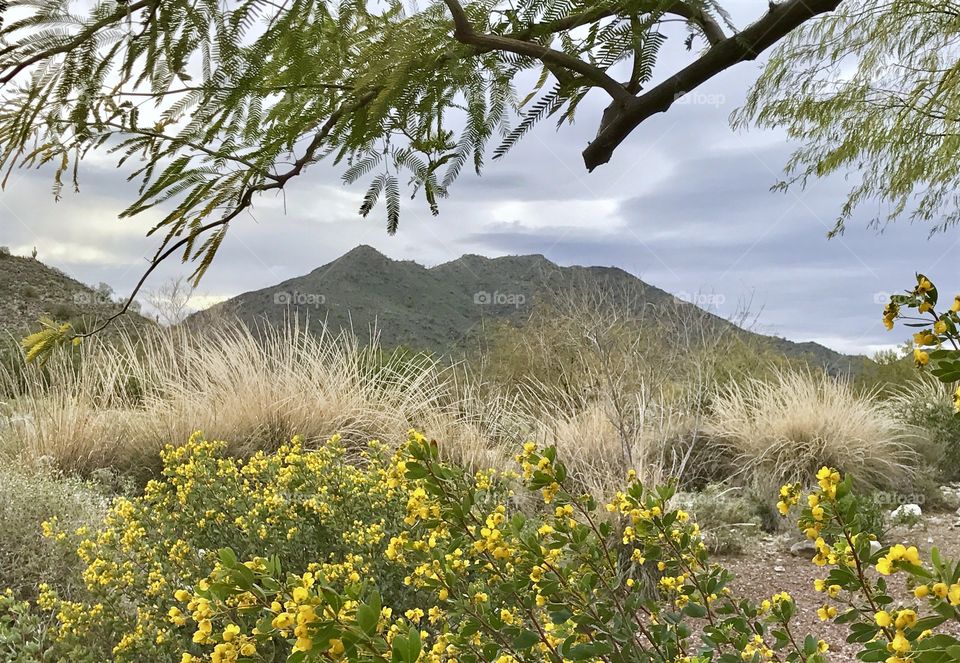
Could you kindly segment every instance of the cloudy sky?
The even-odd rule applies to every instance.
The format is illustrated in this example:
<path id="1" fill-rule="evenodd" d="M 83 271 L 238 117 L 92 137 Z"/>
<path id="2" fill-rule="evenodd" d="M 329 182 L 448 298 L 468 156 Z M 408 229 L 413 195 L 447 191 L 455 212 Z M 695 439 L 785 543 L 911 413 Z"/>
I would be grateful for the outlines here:
<path id="1" fill-rule="evenodd" d="M 755 330 L 801 341 L 813 340 L 841 351 L 869 353 L 904 341 L 905 332 L 885 332 L 879 314 L 887 293 L 909 286 L 915 270 L 925 271 L 945 290 L 960 287 L 954 256 L 960 239 L 958 230 L 928 241 L 926 229 L 903 222 L 879 234 L 864 224 L 874 210 L 866 209 L 842 238 L 826 240 L 849 184 L 840 176 L 785 193 L 770 193 L 792 148 L 777 132 L 733 133 L 727 117 L 740 103 L 762 63 L 744 63 L 713 80 L 669 111 L 646 122 L 620 147 L 611 163 L 588 174 L 579 154 L 596 129 L 603 103 L 600 93 L 583 105 L 576 124 L 556 132 L 547 120 L 504 159 L 488 165 L 483 177 L 464 174 L 434 219 L 419 202 L 405 204 L 398 235 L 386 235 L 383 210 L 364 220 L 355 214 L 364 188 L 341 186 L 337 174 L 321 163 L 290 184 L 284 198 L 265 197 L 235 222 L 218 258 L 202 284 L 195 304 L 202 305 L 311 271 L 360 244 L 370 244 L 390 257 L 434 265 L 470 252 L 490 256 L 539 253 L 562 265 L 618 266 L 652 284 L 730 316 L 747 305 L 756 319 Z M 133 197 L 133 189 L 109 160 L 96 158 L 81 173 L 81 191 L 55 203 L 50 193 L 51 171 L 16 172 L 0 197 L 0 243 L 23 255 L 36 246 L 39 258 L 88 283 L 108 282 L 119 294 L 131 288 L 156 244 L 143 236 L 155 215 L 119 221 L 117 215 Z M 732 3 L 734 19 L 742 26 L 765 9 L 767 0 L 742 0 Z M 174 263 L 165 266 L 150 283 L 154 286 L 189 269 Z M 665 64 L 684 60 L 679 33 L 666 55 Z"/>

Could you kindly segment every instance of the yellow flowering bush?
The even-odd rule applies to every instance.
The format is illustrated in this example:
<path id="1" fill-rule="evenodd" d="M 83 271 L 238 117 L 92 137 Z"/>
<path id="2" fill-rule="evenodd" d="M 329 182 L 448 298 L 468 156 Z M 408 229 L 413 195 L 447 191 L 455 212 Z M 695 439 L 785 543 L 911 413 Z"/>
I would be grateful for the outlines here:
<path id="1" fill-rule="evenodd" d="M 553 449 L 539 450 L 529 443 L 518 457 L 519 472 L 469 474 L 440 460 L 437 446 L 413 431 L 394 465 L 404 473 L 399 487 L 405 492 L 404 529 L 390 538 L 385 555 L 408 570 L 402 582 L 421 590 L 419 602 L 385 607 L 377 590 L 380 578 L 345 579 L 317 564 L 285 569 L 263 555 L 241 562 L 232 550 L 222 550 L 218 566 L 193 592 L 180 592 L 182 614 L 188 615 L 193 643 L 180 655 L 183 663 L 278 660 L 279 653 L 290 663 L 326 660 L 414 662 L 545 661 L 742 661 L 783 660 L 817 662 L 825 660 L 828 644 L 811 636 L 801 637 L 790 628 L 796 605 L 785 592 L 759 605 L 733 595 L 729 572 L 710 562 L 698 528 L 683 511 L 669 508 L 672 487 L 646 488 L 631 474 L 627 487 L 603 507 L 588 495 L 571 492 L 571 481 Z M 537 496 L 538 508 L 518 508 L 519 498 L 507 488 L 515 478 Z"/>
<path id="2" fill-rule="evenodd" d="M 849 642 L 861 644 L 862 650 L 857 657 L 864 661 L 884 661 L 888 663 L 934 663 L 960 660 L 960 641 L 954 636 L 937 630 L 946 622 L 960 620 L 960 565 L 942 560 L 936 548 L 931 550 L 929 560 L 924 560 L 916 547 L 899 544 L 880 548 L 863 529 L 861 500 L 852 493 L 850 478 L 845 479 L 835 470 L 825 467 L 817 473 L 817 488 L 808 493 L 798 524 L 806 536 L 815 542 L 817 551 L 812 562 L 828 571 L 825 577 L 815 580 L 815 588 L 824 594 L 824 604 L 818 611 L 820 618 L 850 625 Z M 910 601 L 893 597 L 887 578 L 901 574 L 914 592 Z M 785 486 L 781 494 L 790 496 L 780 502 L 788 509 L 801 501 L 796 486 Z"/>
<path id="3" fill-rule="evenodd" d="M 64 531 L 56 522 L 44 524 L 45 535 L 73 542 L 82 564 L 86 595 L 80 600 L 68 601 L 49 588 L 42 588 L 38 602 L 41 608 L 55 613 L 58 642 L 76 651 L 88 650 L 92 660 L 140 661 L 177 659 L 192 636 L 176 592 L 195 586 L 219 567 L 218 549 L 227 547 L 246 557 L 261 555 L 283 565 L 304 570 L 317 563 L 327 578 L 342 577 L 352 580 L 374 575 L 400 596 L 415 591 L 402 584 L 403 570 L 383 557 L 388 541 L 403 525 L 406 498 L 398 489 L 402 472 L 378 444 L 351 456 L 336 437 L 317 450 L 307 451 L 297 439 L 272 454 L 258 453 L 245 461 L 227 456 L 224 443 L 206 441 L 197 433 L 185 446 L 163 450 L 163 477 L 147 484 L 141 497 L 116 499 L 100 531 Z"/>
<path id="4" fill-rule="evenodd" d="M 888 330 L 893 330 L 896 320 L 904 320 L 905 324 L 918 330 L 913 336 L 914 347 L 913 356 L 916 365 L 921 368 L 929 367 L 930 373 L 943 382 L 949 384 L 960 382 L 960 293 L 942 307 L 937 288 L 924 274 L 917 274 L 917 285 L 904 294 L 892 295 L 883 312 L 883 321 Z M 960 384 L 958 384 L 954 396 L 955 411 L 960 414 Z"/>
<path id="5" fill-rule="evenodd" d="M 87 536 L 46 526 L 50 537 L 76 538 L 89 596 L 72 602 L 42 590 L 38 607 L 53 614 L 51 630 L 57 641 L 40 661 L 178 661 L 182 663 L 255 663 L 332 661 L 408 663 L 626 662 L 731 663 L 778 661 L 825 663 L 831 651 L 827 641 L 796 631 L 794 598 L 780 591 L 757 603 L 731 590 L 731 572 L 711 561 L 699 528 L 684 510 L 672 507 L 673 486 L 647 487 L 629 472 L 624 488 L 603 505 L 576 487 L 554 449 L 525 444 L 514 469 L 470 472 L 441 460 L 437 445 L 412 430 L 406 443 L 390 454 L 377 443 L 362 452 L 347 452 L 335 438 L 315 451 L 304 450 L 299 441 L 244 461 L 224 456 L 224 446 L 195 436 L 182 448 L 165 450 L 163 479 L 148 484 L 141 498 L 116 500 L 103 528 Z M 862 505 L 840 473 L 826 466 L 817 473 L 813 491 L 798 482 L 781 487 L 778 509 L 785 517 L 800 506 L 799 528 L 817 545 L 812 562 L 825 571 L 814 587 L 824 594 L 818 617 L 848 624 L 863 661 L 933 663 L 960 660 L 960 642 L 940 627 L 960 616 L 960 566 L 903 545 L 881 548 L 866 531 Z M 903 574 L 912 592 L 908 600 L 887 588 L 888 577 Z M 7 610 L 18 619 L 35 619 L 24 605 L 11 603 Z"/>

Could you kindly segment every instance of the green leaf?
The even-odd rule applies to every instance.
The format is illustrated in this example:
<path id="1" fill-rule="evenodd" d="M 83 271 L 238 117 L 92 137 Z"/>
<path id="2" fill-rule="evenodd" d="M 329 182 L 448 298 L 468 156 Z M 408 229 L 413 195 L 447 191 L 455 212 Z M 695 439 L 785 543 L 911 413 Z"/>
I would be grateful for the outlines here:
<path id="1" fill-rule="evenodd" d="M 705 606 L 695 603 L 689 603 L 684 607 L 682 612 L 688 616 L 695 618 L 704 618 L 707 614 L 707 610 Z"/>
<path id="2" fill-rule="evenodd" d="M 365 604 L 357 608 L 356 619 L 357 624 L 365 635 L 369 636 L 375 633 L 379 619 L 379 610 L 375 610 L 372 606 Z"/>
<path id="3" fill-rule="evenodd" d="M 513 643 L 513 647 L 518 650 L 525 650 L 540 642 L 540 636 L 535 632 L 531 630 L 522 630 L 516 637 Z"/>
<path id="4" fill-rule="evenodd" d="M 238 565 L 238 559 L 235 553 L 229 548 L 224 547 L 217 552 L 222 565 L 227 568 L 231 569 Z"/>

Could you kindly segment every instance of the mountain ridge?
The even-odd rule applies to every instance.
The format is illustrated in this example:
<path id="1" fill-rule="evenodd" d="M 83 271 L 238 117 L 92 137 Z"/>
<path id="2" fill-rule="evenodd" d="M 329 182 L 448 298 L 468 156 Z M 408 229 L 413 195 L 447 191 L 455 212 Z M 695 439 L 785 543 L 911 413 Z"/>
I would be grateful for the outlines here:
<path id="1" fill-rule="evenodd" d="M 278 324 L 294 318 L 319 322 L 332 329 L 350 329 L 359 334 L 376 329 L 384 346 L 406 346 L 442 353 L 461 346 L 489 319 L 521 323 L 536 302 L 581 288 L 595 289 L 612 297 L 628 297 L 645 305 L 673 303 L 696 310 L 719 325 L 732 326 L 747 337 L 764 340 L 785 356 L 810 357 L 834 373 L 849 372 L 862 357 L 843 354 L 812 341 L 795 342 L 780 337 L 763 335 L 738 326 L 648 283 L 616 266 L 559 266 L 540 254 L 488 257 L 470 253 L 429 268 L 410 260 L 394 260 L 369 245 L 361 245 L 305 274 L 265 288 L 246 292 L 190 316 L 187 324 L 201 324 L 212 317 L 238 318 L 247 325 Z"/>
<path id="2" fill-rule="evenodd" d="M 112 298 L 112 293 L 106 288 L 94 288 L 76 280 L 57 268 L 46 264 L 34 258 L 14 255 L 5 250 L 0 250 L 0 330 L 9 335 L 18 337 L 37 329 L 40 318 L 51 318 L 58 322 L 70 322 L 78 330 L 89 329 L 119 310 L 119 306 Z M 152 321 L 131 311 L 120 319 L 117 327 L 152 325 Z"/>

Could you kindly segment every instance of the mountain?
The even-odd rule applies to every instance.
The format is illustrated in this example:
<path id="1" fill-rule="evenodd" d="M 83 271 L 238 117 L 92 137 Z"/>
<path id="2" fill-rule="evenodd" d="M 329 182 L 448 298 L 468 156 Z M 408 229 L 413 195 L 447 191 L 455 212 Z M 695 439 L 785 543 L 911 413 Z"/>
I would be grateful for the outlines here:
<path id="1" fill-rule="evenodd" d="M 443 352 L 462 345 L 488 322 L 506 320 L 522 323 L 535 303 L 569 295 L 576 291 L 600 293 L 607 299 L 627 301 L 630 306 L 670 305 L 726 330 L 732 328 L 746 337 L 768 341 L 773 348 L 789 357 L 806 357 L 834 372 L 847 372 L 862 359 L 847 356 L 815 343 L 796 343 L 780 338 L 760 336 L 680 300 L 616 267 L 561 267 L 539 255 L 513 256 L 491 258 L 471 254 L 429 269 L 412 261 L 394 261 L 369 246 L 359 246 L 332 262 L 309 273 L 260 290 L 244 293 L 191 316 L 186 324 L 197 325 L 216 318 L 239 319 L 247 325 L 280 324 L 293 318 L 327 324 L 330 329 L 352 329 L 362 337 L 375 327 L 385 347 L 400 345 Z"/>
<path id="2" fill-rule="evenodd" d="M 95 289 L 72 278 L 55 268 L 44 264 L 36 259 L 12 255 L 5 251 L 0 251 L 0 332 L 18 337 L 37 329 L 39 318 L 48 317 L 60 322 L 71 322 L 79 329 L 88 329 L 118 310 L 118 305 L 111 300 L 109 291 L 105 288 Z M 134 313 L 121 318 L 118 325 L 152 325 L 152 322 Z"/>

